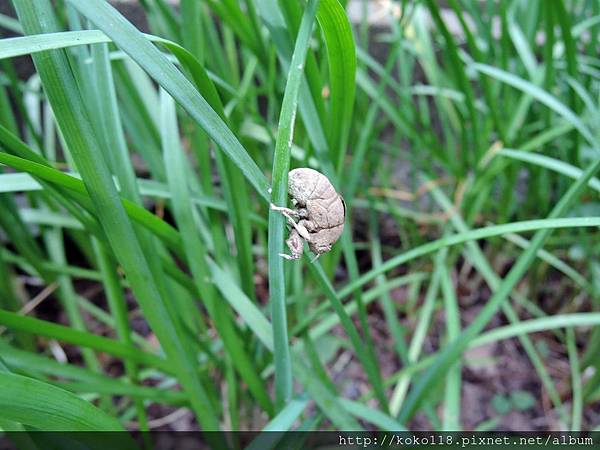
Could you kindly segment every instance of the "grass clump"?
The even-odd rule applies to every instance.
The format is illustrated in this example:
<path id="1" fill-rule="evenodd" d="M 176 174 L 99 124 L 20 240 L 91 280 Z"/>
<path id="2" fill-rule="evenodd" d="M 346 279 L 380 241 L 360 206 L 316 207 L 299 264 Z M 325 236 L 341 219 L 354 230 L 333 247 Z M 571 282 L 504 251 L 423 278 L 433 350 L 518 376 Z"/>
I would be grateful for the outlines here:
<path id="1" fill-rule="evenodd" d="M 15 16 L 0 16 L 7 37 L 0 41 L 0 231 L 0 378 L 1 429 L 155 429 L 183 416 L 200 429 L 312 430 L 407 429 L 446 430 L 508 428 L 511 415 L 520 414 L 523 428 L 590 430 L 600 426 L 600 414 L 594 406 L 600 395 L 598 247 L 600 146 L 598 132 L 599 65 L 597 54 L 600 9 L 595 1 L 497 2 L 385 2 L 386 27 L 373 27 L 365 15 L 353 24 L 347 14 L 358 6 L 339 0 L 278 1 L 274 0 L 139 2 L 147 25 L 144 34 L 104 0 L 13 0 Z M 341 240 L 316 262 L 282 260 L 286 230 L 285 219 L 268 207 L 287 203 L 287 172 L 294 167 L 312 167 L 325 174 L 345 199 L 347 220 Z M 526 378 L 476 387 L 487 412 L 473 418 L 465 392 L 475 388 L 463 373 L 483 370 L 472 359 L 475 350 L 487 351 L 488 376 L 504 380 L 503 361 L 511 360 Z M 36 409 L 33 394 L 51 407 L 46 411 Z"/>

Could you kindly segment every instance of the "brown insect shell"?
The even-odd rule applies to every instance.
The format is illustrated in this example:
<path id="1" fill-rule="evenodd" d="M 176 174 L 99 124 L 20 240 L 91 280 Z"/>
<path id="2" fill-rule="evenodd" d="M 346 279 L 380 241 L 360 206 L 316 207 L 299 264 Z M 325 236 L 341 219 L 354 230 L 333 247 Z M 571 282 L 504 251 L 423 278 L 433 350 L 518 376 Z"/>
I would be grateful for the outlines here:
<path id="1" fill-rule="evenodd" d="M 298 207 L 306 209 L 306 219 L 310 222 L 311 232 L 333 228 L 343 225 L 345 221 L 345 206 L 341 196 L 337 193 L 327 177 L 315 170 L 307 168 L 298 168 L 289 172 L 288 181 L 288 188 L 290 196 L 296 200 Z"/>

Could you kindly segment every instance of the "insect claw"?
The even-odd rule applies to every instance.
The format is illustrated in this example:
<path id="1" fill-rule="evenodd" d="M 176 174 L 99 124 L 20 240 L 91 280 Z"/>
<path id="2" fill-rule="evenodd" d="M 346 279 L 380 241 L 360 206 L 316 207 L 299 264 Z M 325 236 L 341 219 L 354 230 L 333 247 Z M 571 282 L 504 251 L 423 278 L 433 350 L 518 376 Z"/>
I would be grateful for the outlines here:
<path id="1" fill-rule="evenodd" d="M 293 256 L 282 253 L 279 253 L 279 256 L 283 258 L 288 260 L 292 260 L 297 259 L 293 257 Z"/>
<path id="2" fill-rule="evenodd" d="M 316 254 L 316 256 L 311 260 L 311 264 L 315 263 L 319 258 L 320 256 L 320 254 Z"/>

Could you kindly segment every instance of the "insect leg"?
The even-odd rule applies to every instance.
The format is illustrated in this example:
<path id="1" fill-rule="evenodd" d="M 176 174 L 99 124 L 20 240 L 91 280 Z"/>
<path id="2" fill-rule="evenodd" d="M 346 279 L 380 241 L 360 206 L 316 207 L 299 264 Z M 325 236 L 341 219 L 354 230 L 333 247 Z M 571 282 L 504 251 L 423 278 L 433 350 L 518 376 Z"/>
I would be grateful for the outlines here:
<path id="1" fill-rule="evenodd" d="M 290 260 L 294 260 L 299 258 L 292 255 L 288 255 L 283 253 L 279 253 L 279 256 L 285 259 Z"/>
<path id="2" fill-rule="evenodd" d="M 292 225 L 299 235 L 301 237 L 305 240 L 308 241 L 310 240 L 310 233 L 305 225 L 306 220 L 301 220 L 297 223 L 292 221 L 290 221 L 290 225 Z"/>
<path id="3" fill-rule="evenodd" d="M 293 220 L 292 217 L 299 217 L 299 215 L 297 211 L 290 209 L 291 208 L 277 206 L 272 203 L 271 202 L 270 207 L 270 208 L 275 211 L 279 212 L 288 219 Z"/>
<path id="4" fill-rule="evenodd" d="M 289 238 L 286 243 L 291 252 L 291 255 L 283 254 L 278 254 L 282 257 L 289 260 L 293 260 L 297 259 L 302 255 L 303 251 L 303 239 L 298 232 L 294 229 L 290 234 Z"/>

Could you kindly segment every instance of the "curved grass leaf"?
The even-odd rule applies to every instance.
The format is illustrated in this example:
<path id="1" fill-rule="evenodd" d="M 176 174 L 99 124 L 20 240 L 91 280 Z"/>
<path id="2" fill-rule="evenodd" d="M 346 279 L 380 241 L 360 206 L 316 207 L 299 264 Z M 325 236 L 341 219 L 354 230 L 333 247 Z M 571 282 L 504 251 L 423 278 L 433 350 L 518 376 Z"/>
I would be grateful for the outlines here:
<path id="1" fill-rule="evenodd" d="M 479 228 L 463 233 L 459 233 L 436 240 L 411 249 L 404 253 L 389 259 L 379 266 L 364 274 L 359 278 L 349 283 L 344 287 L 344 291 L 349 292 L 375 279 L 379 274 L 384 273 L 400 265 L 408 262 L 414 259 L 436 251 L 444 247 L 456 245 L 470 241 L 483 239 L 510 233 L 517 233 L 538 230 L 549 230 L 557 228 L 587 226 L 593 227 L 598 226 L 600 218 L 596 217 L 586 217 L 584 218 L 573 218 L 543 219 L 510 223 Z"/>
<path id="2" fill-rule="evenodd" d="M 596 325 L 600 325 L 600 313 L 574 313 L 572 314 L 564 314 L 523 321 L 515 324 L 499 327 L 485 333 L 474 339 L 469 346 L 474 347 L 484 345 L 501 340 L 508 339 L 517 336 L 526 335 L 532 333 L 562 328 L 577 327 L 587 327 Z"/>
<path id="3" fill-rule="evenodd" d="M 470 341 L 478 335 L 493 316 L 525 273 L 535 258 L 538 250 L 542 247 L 546 239 L 551 233 L 552 229 L 539 229 L 531 240 L 531 244 L 518 258 L 510 271 L 500 284 L 474 321 L 461 333 L 459 337 L 452 341 L 437 358 L 433 366 L 429 368 L 417 382 L 407 398 L 400 413 L 399 418 L 402 422 L 406 422 L 413 414 L 430 389 L 443 375 L 448 369 L 460 356 Z M 600 168 L 600 158 L 590 165 L 578 180 L 570 186 L 568 190 L 552 210 L 548 217 L 550 221 L 555 220 L 557 216 L 564 214 L 585 188 L 590 180 Z"/>
<path id="4" fill-rule="evenodd" d="M 183 392 L 174 391 L 145 386 L 137 386 L 122 380 L 113 378 L 93 372 L 88 369 L 71 364 L 60 363 L 50 358 L 15 348 L 0 340 L 0 347 L 3 359 L 14 372 L 20 372 L 55 377 L 61 380 L 54 383 L 72 392 L 89 393 L 104 393 L 114 395 L 127 395 L 161 403 L 177 405 L 188 404 Z"/>
<path id="5" fill-rule="evenodd" d="M 582 170 L 572 165 L 558 159 L 536 153 L 527 152 L 513 149 L 504 148 L 496 154 L 503 156 L 537 165 L 559 173 L 575 180 L 581 176 L 583 172 Z M 589 187 L 598 192 L 600 192 L 600 179 L 593 177 L 589 181 Z"/>
<path id="6" fill-rule="evenodd" d="M 204 387 L 196 373 L 194 358 L 184 344 L 181 325 L 173 311 L 173 305 L 169 303 L 166 288 L 152 272 L 160 270 L 158 259 L 152 248 L 146 248 L 147 254 L 142 251 L 141 234 L 137 235 L 123 208 L 100 150 L 98 139 L 95 135 L 88 116 L 81 91 L 64 50 L 53 50 L 40 55 L 34 55 L 34 61 L 66 145 L 79 169 L 94 207 L 111 247 L 122 266 L 136 298 L 140 304 L 150 325 L 156 334 L 166 354 L 176 369 L 184 389 L 190 394 L 191 404 L 201 425 L 207 430 L 218 429 L 219 423 L 211 406 Z M 47 1 L 18 0 L 15 5 L 22 25 L 26 33 L 31 34 L 56 31 L 58 27 L 51 4 Z"/>
<path id="7" fill-rule="evenodd" d="M 261 197 L 268 199 L 268 191 L 269 185 L 264 175 L 220 117 L 210 106 L 206 99 L 202 96 L 177 68 L 130 23 L 116 10 L 109 4 L 101 0 L 92 0 L 84 2 L 68 0 L 71 5 L 112 39 L 114 43 L 124 51 L 176 100 L 219 146 L 244 174 L 248 180 L 255 188 Z"/>
<path id="8" fill-rule="evenodd" d="M 16 169 L 24 171 L 38 178 L 60 186 L 82 195 L 86 202 L 83 206 L 90 208 L 92 207 L 91 200 L 89 196 L 84 182 L 79 179 L 61 172 L 46 165 L 35 162 L 5 153 L 0 153 L 0 162 Z M 170 247 L 181 252 L 181 238 L 175 229 L 155 215 L 141 207 L 125 199 L 120 199 L 125 211 L 130 217 L 151 230 L 158 236 L 162 238 Z M 2 135 L 0 132 L 0 143 L 2 140 Z M 115 185 L 111 180 L 111 185 Z"/>
<path id="9" fill-rule="evenodd" d="M 8 311 L 0 310 L 0 324 L 9 328 L 52 338 L 69 343 L 93 349 L 154 367 L 169 373 L 173 373 L 173 367 L 163 358 L 141 351 L 136 348 L 118 341 L 86 332 L 75 330 L 71 328 L 50 322 L 16 314 Z"/>
<path id="10" fill-rule="evenodd" d="M 590 144 L 596 146 L 597 141 L 589 129 L 574 112 L 562 103 L 555 97 L 536 85 L 513 74 L 485 64 L 476 63 L 471 66 L 476 70 L 514 87 L 536 99 L 557 113 L 574 126 Z"/>
<path id="11" fill-rule="evenodd" d="M 123 429 L 119 422 L 91 404 L 64 390 L 40 381 L 11 373 L 0 372 L 0 408 L 3 418 L 48 431 L 118 431 Z"/>

